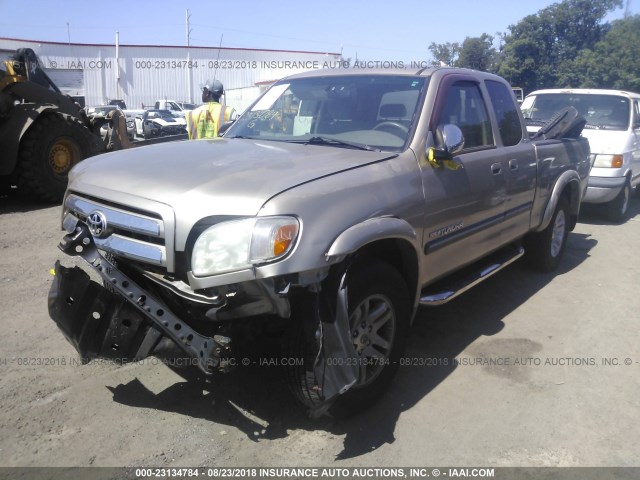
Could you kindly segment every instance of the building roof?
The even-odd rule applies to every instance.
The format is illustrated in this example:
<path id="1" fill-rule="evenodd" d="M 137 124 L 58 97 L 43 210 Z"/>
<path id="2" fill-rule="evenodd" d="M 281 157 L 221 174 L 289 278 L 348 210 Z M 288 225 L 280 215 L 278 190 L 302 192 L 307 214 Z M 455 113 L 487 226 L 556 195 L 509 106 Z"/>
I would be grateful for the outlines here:
<path id="1" fill-rule="evenodd" d="M 250 51 L 257 52 L 272 52 L 299 53 L 340 56 L 340 53 L 332 52 L 305 51 L 297 50 L 268 49 L 239 47 L 206 46 L 164 45 L 136 44 L 125 44 L 119 43 L 117 47 L 122 48 L 132 47 L 135 48 L 139 47 L 154 48 L 177 48 L 198 50 L 202 49 Z M 29 39 L 23 39 L 0 37 L 0 41 L 12 41 L 44 44 L 51 45 L 101 47 L 115 47 L 115 42 L 112 44 L 103 44 L 63 42 L 35 40 Z"/>

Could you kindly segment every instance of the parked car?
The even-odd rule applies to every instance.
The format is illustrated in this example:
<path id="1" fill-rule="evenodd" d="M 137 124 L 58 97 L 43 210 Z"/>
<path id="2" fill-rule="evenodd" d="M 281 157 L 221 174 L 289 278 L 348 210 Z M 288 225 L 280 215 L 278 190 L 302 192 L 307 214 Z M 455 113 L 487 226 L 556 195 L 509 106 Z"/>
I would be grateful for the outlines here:
<path id="1" fill-rule="evenodd" d="M 96 105 L 98 106 L 85 107 L 85 112 L 88 118 L 101 117 L 105 117 L 107 113 L 111 111 L 120 108 L 116 105 Z"/>
<path id="2" fill-rule="evenodd" d="M 198 106 L 192 103 L 182 102 L 177 102 L 177 103 L 183 110 L 187 111 L 194 110 Z"/>
<path id="3" fill-rule="evenodd" d="M 170 135 L 186 134 L 186 121 L 184 117 L 175 117 L 170 110 L 162 110 L 154 109 L 148 110 L 141 114 L 136 116 L 135 120 L 136 128 L 136 134 L 146 139 Z"/>
<path id="4" fill-rule="evenodd" d="M 90 120 L 96 121 L 101 124 L 100 127 L 100 134 L 103 139 L 106 137 L 108 129 L 108 122 L 99 119 L 105 119 L 108 113 L 114 110 L 118 110 L 121 108 L 116 105 L 99 105 L 85 108 L 85 112 Z M 133 118 L 127 117 L 126 124 L 128 136 L 130 140 L 134 140 L 135 130 L 135 124 Z"/>
<path id="5" fill-rule="evenodd" d="M 281 338 L 290 387 L 312 416 L 361 410 L 385 392 L 401 362 L 404 345 L 418 305 L 435 306 L 449 302 L 523 256 L 535 270 L 549 272 L 559 267 L 570 231 L 575 227 L 590 168 L 589 145 L 577 129 L 569 133 L 554 123 L 544 127 L 545 139 L 530 140 L 510 85 L 499 76 L 463 69 L 435 68 L 410 71 L 313 71 L 279 80 L 230 127 L 224 138 L 210 141 L 184 141 L 113 152 L 106 161 L 87 159 L 72 170 L 61 216 L 66 234 L 59 248 L 68 255 L 83 257 L 83 266 L 64 267 L 58 261 L 49 298 L 49 313 L 85 361 L 96 357 L 130 361 L 153 355 L 199 368 L 201 376 L 228 371 L 242 356 L 259 355 L 258 343 Z M 101 278 L 105 284 L 92 281 L 84 268 Z"/>
<path id="6" fill-rule="evenodd" d="M 640 193 L 640 94 L 622 91 L 597 89 L 548 89 L 531 92 L 525 99 L 521 107 L 530 133 L 534 133 L 559 110 L 572 105 L 587 121 L 581 134 L 589 140 L 593 159 L 593 167 L 590 174 L 588 189 L 583 200 L 585 203 L 606 204 L 608 218 L 615 222 L 623 222 L 627 214 L 630 196 L 635 186 L 636 195 Z"/>
<path id="7" fill-rule="evenodd" d="M 118 99 L 113 99 L 108 101 L 108 105 L 114 105 L 118 106 L 121 110 L 125 110 L 127 109 L 126 102 L 125 104 L 124 100 Z"/>
<path id="8" fill-rule="evenodd" d="M 177 102 L 173 100 L 157 100 L 154 105 L 154 108 L 158 110 L 168 110 L 175 116 L 180 117 L 184 117 L 187 111 L 194 109 L 192 108 L 187 108 L 182 105 L 192 105 L 181 102 Z"/>

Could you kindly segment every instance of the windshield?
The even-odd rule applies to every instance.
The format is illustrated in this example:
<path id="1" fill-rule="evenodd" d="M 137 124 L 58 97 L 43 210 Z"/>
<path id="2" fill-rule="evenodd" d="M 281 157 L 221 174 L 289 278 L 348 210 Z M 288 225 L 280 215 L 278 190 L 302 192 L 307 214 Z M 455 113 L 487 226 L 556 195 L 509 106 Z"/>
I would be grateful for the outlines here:
<path id="1" fill-rule="evenodd" d="M 417 115 L 419 100 L 427 82 L 425 77 L 390 75 L 344 75 L 284 80 L 270 88 L 228 131 L 224 137 L 238 137 L 339 146 L 346 148 L 362 148 L 394 151 L 400 151 L 406 148 Z"/>
<path id="2" fill-rule="evenodd" d="M 174 118 L 172 114 L 169 110 L 157 110 L 155 111 L 149 111 L 148 116 L 148 118 Z"/>
<path id="3" fill-rule="evenodd" d="M 553 94 L 539 94 L 528 98 L 523 105 L 522 109 L 524 117 L 528 120 L 544 122 L 553 116 L 553 114 L 565 107 L 574 106 L 587 122 L 587 127 L 617 130 L 626 130 L 629 126 L 631 115 L 630 101 L 625 97 L 616 95 L 575 93 L 555 93 Z"/>

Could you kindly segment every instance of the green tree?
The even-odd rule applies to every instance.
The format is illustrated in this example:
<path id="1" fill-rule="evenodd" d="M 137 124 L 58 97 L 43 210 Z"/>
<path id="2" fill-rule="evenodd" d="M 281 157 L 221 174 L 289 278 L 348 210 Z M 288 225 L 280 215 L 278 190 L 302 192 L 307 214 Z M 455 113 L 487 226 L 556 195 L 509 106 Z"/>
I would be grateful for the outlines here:
<path id="1" fill-rule="evenodd" d="M 567 74 L 573 84 L 584 88 L 610 88 L 640 92 L 640 14 L 612 22 L 611 27 L 602 40 L 596 44 L 593 49 L 584 49 L 573 63 L 571 72 Z"/>
<path id="2" fill-rule="evenodd" d="M 460 48 L 458 58 L 455 63 L 455 66 L 463 68 L 470 68 L 485 71 L 491 71 L 494 66 L 496 51 L 493 45 L 493 37 L 485 33 L 478 37 L 466 37 Z"/>
<path id="3" fill-rule="evenodd" d="M 454 66 L 456 61 L 457 61 L 460 50 L 460 44 L 456 42 L 452 43 L 449 42 L 441 44 L 437 44 L 433 41 L 428 48 L 434 59 L 432 63 L 435 65 L 445 64 L 444 65 Z"/>
<path id="4" fill-rule="evenodd" d="M 516 24 L 509 27 L 510 33 L 505 36 L 498 72 L 513 84 L 523 87 L 527 92 L 537 88 L 571 86 L 563 84 L 573 78 L 576 59 L 584 49 L 593 49 L 608 30 L 608 24 L 601 23 L 606 14 L 622 5 L 622 0 L 565 0 L 541 10 L 536 15 L 529 15 Z"/>

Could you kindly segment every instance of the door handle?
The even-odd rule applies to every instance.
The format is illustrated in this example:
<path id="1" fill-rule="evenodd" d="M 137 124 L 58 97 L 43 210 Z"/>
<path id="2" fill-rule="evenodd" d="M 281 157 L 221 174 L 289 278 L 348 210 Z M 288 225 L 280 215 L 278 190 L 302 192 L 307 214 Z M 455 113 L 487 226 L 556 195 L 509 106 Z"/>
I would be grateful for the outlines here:
<path id="1" fill-rule="evenodd" d="M 513 159 L 509 160 L 509 166 L 510 170 L 514 171 L 518 169 L 518 163 L 516 159 Z"/>
<path id="2" fill-rule="evenodd" d="M 496 175 L 501 174 L 502 170 L 502 164 L 500 163 L 495 163 L 491 165 L 491 170 L 493 175 Z"/>

